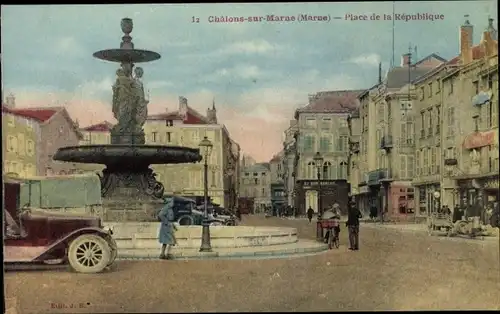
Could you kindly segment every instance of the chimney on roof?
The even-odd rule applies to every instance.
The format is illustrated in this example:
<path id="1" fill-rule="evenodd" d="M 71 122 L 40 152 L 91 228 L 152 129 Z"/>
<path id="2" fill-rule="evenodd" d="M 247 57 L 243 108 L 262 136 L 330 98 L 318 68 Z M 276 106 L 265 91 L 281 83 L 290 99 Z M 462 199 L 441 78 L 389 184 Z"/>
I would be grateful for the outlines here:
<path id="1" fill-rule="evenodd" d="M 15 107 L 15 97 L 11 92 L 6 98 L 5 102 L 5 106 L 10 109 L 11 109 Z"/>
<path id="2" fill-rule="evenodd" d="M 180 96 L 179 99 L 179 105 L 178 112 L 180 116 L 185 118 L 187 114 L 188 107 L 188 103 L 187 98 L 183 97 L 185 96 Z"/>
<path id="3" fill-rule="evenodd" d="M 498 40 L 497 37 L 497 30 L 494 28 L 494 24 L 493 26 L 494 19 L 490 17 L 489 19 L 488 17 L 488 26 L 487 30 L 490 34 L 491 38 L 494 40 Z"/>
<path id="4" fill-rule="evenodd" d="M 473 25 L 471 25 L 469 19 L 468 20 L 469 15 L 465 15 L 466 19 L 464 23 L 460 28 L 460 59 L 462 64 L 467 64 L 471 62 L 473 58 L 472 54 L 473 36 Z"/>
<path id="5" fill-rule="evenodd" d="M 484 50 L 485 56 L 491 56 L 497 53 L 498 53 L 498 48 L 496 42 L 495 44 L 495 40 L 497 40 L 497 33 L 494 27 L 493 26 L 493 19 L 489 18 L 488 21 L 488 26 L 483 33 L 480 44 L 481 45 L 483 50 Z"/>
<path id="6" fill-rule="evenodd" d="M 405 67 L 410 66 L 411 54 L 412 53 L 406 53 L 402 55 L 401 62 L 401 67 Z"/>
<path id="7" fill-rule="evenodd" d="M 381 83 L 382 81 L 382 64 L 383 63 L 379 62 L 378 75 L 378 82 Z"/>

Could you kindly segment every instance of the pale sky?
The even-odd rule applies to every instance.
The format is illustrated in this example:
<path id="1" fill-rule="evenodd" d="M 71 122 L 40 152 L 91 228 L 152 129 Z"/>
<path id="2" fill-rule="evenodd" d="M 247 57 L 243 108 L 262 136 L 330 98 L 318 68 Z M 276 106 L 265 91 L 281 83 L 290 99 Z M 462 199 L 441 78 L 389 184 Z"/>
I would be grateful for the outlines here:
<path id="1" fill-rule="evenodd" d="M 204 114 L 215 96 L 219 121 L 226 125 L 231 135 L 241 146 L 243 151 L 259 161 L 267 161 L 282 148 L 282 135 L 296 108 L 307 103 L 307 95 L 318 91 L 368 88 L 377 81 L 378 61 L 382 61 L 384 72 L 389 67 L 392 53 L 392 21 L 348 21 L 344 19 L 325 22 L 276 22 L 208 23 L 209 16 L 224 16 L 239 17 L 275 15 L 297 16 L 301 14 L 338 16 L 343 17 L 347 14 L 392 14 L 392 2 L 357 3 L 184 4 L 82 5 L 42 5 L 2 6 L 1 34 L 3 92 L 15 94 L 18 106 L 41 106 L 66 105 L 73 119 L 78 119 L 82 127 L 106 120 L 114 122 L 111 111 L 111 90 L 117 65 L 92 58 L 94 51 L 119 47 L 121 40 L 120 19 L 126 16 L 133 19 L 134 29 L 131 35 L 136 48 L 152 50 L 162 54 L 161 60 L 144 64 L 144 84 L 151 94 L 150 114 L 177 109 L 178 95 L 187 97 L 190 105 Z M 497 22 L 497 1 L 478 1 L 395 2 L 396 13 L 414 14 L 419 13 L 444 14 L 444 21 L 395 21 L 395 62 L 399 64 L 401 54 L 408 52 L 408 44 L 416 45 L 419 59 L 434 52 L 448 59 L 458 54 L 458 31 L 466 13 L 474 27 L 474 39 L 477 44 L 490 16 Z M 200 23 L 192 23 L 192 16 L 200 18 Z"/>

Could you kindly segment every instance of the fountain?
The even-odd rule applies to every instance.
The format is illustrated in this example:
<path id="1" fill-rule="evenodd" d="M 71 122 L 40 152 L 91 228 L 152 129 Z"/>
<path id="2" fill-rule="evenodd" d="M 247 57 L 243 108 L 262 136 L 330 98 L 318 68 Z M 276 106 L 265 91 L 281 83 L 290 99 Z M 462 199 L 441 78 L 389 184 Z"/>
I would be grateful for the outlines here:
<path id="1" fill-rule="evenodd" d="M 144 89 L 141 79 L 144 73 L 141 67 L 134 68 L 135 63 L 155 61 L 161 57 L 158 53 L 146 50 L 135 49 L 130 34 L 133 28 L 132 19 L 124 18 L 121 22 L 121 28 L 124 34 L 120 48 L 103 50 L 93 53 L 94 57 L 103 60 L 120 63 L 120 67 L 116 72 L 116 83 L 112 86 L 113 94 L 112 109 L 114 116 L 118 122 L 111 130 L 111 145 L 93 145 L 75 146 L 60 148 L 53 157 L 54 160 L 76 163 L 85 163 L 102 164 L 106 166 L 101 177 L 101 192 L 103 199 L 103 219 L 117 221 L 147 221 L 153 219 L 160 205 L 164 190 L 163 185 L 156 180 L 154 172 L 149 166 L 155 164 L 195 163 L 201 161 L 202 157 L 199 153 L 199 149 L 177 146 L 145 145 L 145 136 L 143 127 L 147 117 L 147 107 L 148 101 L 145 96 Z"/>

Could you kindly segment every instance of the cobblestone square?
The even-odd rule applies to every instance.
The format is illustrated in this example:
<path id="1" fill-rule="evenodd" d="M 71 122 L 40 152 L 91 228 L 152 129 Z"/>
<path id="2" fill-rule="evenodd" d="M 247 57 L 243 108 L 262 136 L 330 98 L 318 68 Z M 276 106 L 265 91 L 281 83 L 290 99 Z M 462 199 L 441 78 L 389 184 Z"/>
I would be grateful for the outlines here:
<path id="1" fill-rule="evenodd" d="M 6 272 L 5 279 L 7 297 L 17 299 L 19 313 L 126 312 L 296 311 L 408 310 L 455 309 L 499 309 L 500 285 L 499 246 L 495 241 L 450 241 L 436 237 L 430 237 L 424 232 L 405 232 L 387 228 L 371 228 L 361 224 L 361 251 L 347 251 L 347 230 L 342 227 L 340 248 L 316 255 L 295 258 L 239 260 L 118 261 L 112 271 L 100 274 L 85 275 L 72 273 L 66 270 Z M 300 238 L 313 239 L 315 235 L 315 224 L 302 220 L 293 220 L 245 216 L 243 224 L 255 225 L 287 226 L 298 228 Z"/>

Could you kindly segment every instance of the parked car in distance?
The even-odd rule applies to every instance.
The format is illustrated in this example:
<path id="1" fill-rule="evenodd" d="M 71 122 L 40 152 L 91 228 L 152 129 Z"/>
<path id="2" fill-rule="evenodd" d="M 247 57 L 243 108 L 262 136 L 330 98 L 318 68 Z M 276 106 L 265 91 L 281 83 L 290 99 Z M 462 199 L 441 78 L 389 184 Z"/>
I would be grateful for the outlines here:
<path id="1" fill-rule="evenodd" d="M 8 270 L 9 266 L 22 264 L 27 265 L 45 264 L 54 265 L 69 264 L 73 270 L 82 273 L 94 273 L 101 272 L 115 261 L 117 254 L 117 246 L 115 241 L 112 237 L 112 229 L 104 227 L 99 217 L 87 216 L 65 213 L 58 213 L 25 207 L 18 209 L 19 183 L 5 183 L 4 200 L 4 264 Z"/>

